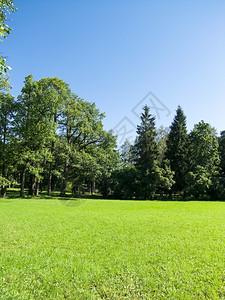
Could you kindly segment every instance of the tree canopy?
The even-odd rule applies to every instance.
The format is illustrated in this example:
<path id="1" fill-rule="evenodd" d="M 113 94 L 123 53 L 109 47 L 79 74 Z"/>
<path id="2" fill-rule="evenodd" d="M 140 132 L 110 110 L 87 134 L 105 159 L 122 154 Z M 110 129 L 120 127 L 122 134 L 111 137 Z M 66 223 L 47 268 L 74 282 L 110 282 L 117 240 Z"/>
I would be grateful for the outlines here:
<path id="1" fill-rule="evenodd" d="M 15 6 L 14 5 L 14 1 L 12 0 L 0 0 L 0 31 L 1 41 L 7 37 L 10 33 L 12 29 L 7 23 L 7 17 L 11 12 L 15 12 L 16 10 Z M 2 56 L 0 56 L 0 75 L 2 75 L 7 72 L 7 71 L 11 68 L 6 65 L 6 59 Z"/>

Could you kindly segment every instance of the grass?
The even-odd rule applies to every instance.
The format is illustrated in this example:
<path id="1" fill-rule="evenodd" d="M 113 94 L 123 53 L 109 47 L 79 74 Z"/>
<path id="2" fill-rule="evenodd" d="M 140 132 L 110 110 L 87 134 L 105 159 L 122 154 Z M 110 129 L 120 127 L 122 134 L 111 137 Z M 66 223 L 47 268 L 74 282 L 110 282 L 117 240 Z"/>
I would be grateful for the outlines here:
<path id="1" fill-rule="evenodd" d="M 63 200 L 59 198 L 50 199 L 0 199 L 0 299 L 181 299 L 225 299 L 225 203 L 219 202 L 184 202 L 89 200 Z"/>

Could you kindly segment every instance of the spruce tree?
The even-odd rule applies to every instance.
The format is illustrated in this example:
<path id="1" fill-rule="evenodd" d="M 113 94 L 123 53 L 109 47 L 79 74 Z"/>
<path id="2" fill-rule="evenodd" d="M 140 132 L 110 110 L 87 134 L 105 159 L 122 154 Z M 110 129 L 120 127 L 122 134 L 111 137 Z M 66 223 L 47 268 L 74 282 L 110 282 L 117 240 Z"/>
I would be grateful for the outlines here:
<path id="1" fill-rule="evenodd" d="M 174 178 L 175 182 L 174 187 L 173 185 L 173 190 L 178 191 L 183 191 L 185 185 L 185 181 L 187 169 L 187 143 L 188 137 L 186 125 L 186 117 L 181 107 L 178 105 L 174 119 L 170 127 L 170 130 L 167 141 L 167 145 L 166 158 L 170 160 L 171 170 L 175 172 Z"/>
<path id="2" fill-rule="evenodd" d="M 225 175 L 225 131 L 221 131 L 219 139 L 218 138 L 219 144 L 219 148 L 220 162 L 221 174 L 224 175 Z"/>
<path id="3" fill-rule="evenodd" d="M 155 119 L 150 113 L 150 110 L 148 106 L 143 107 L 143 112 L 141 116 L 141 124 L 137 126 L 137 136 L 133 150 L 135 165 L 138 172 L 138 177 L 139 187 L 137 193 L 136 193 L 138 198 L 147 199 L 151 199 L 154 194 L 155 193 L 158 179 L 158 156 L 157 145 L 155 139 L 156 138 Z"/>

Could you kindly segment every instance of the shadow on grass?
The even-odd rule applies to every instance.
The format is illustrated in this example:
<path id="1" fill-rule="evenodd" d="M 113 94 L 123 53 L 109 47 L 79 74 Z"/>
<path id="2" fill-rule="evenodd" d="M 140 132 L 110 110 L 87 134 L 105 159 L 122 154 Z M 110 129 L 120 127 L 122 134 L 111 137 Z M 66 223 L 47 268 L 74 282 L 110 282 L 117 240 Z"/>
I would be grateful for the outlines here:
<path id="1" fill-rule="evenodd" d="M 46 191 L 40 192 L 39 196 L 37 197 L 30 195 L 28 195 L 28 191 L 26 188 L 25 193 L 25 198 L 23 199 L 44 200 L 56 200 L 60 201 L 61 204 L 68 206 L 78 206 L 83 203 L 88 199 L 93 200 L 104 200 L 133 201 L 149 201 L 170 202 L 168 201 L 177 202 L 175 201 L 182 202 L 198 201 L 207 202 L 211 201 L 216 202 L 225 202 L 225 199 L 221 200 L 217 199 L 212 199 L 204 197 L 196 199 L 191 197 L 187 198 L 183 198 L 179 195 L 173 195 L 173 198 L 171 199 L 167 196 L 159 197 L 161 196 L 157 195 L 152 199 L 147 200 L 143 199 L 118 199 L 114 197 L 104 197 L 98 194 L 92 195 L 87 194 L 77 195 L 72 195 L 71 193 L 67 193 L 64 197 L 60 196 L 60 192 L 58 191 L 52 191 L 51 195 L 48 195 Z M 8 189 L 6 198 L 0 198 L 1 199 L 1 203 L 8 203 L 10 199 L 22 199 L 19 194 L 20 193 L 19 189 L 11 188 L 13 189 Z"/>
<path id="2" fill-rule="evenodd" d="M 33 195 L 28 195 L 28 191 L 29 190 L 25 189 L 25 196 L 23 199 L 27 199 L 54 200 L 59 200 L 64 201 L 82 199 L 103 199 L 103 197 L 99 195 L 86 195 L 88 194 L 80 195 L 73 195 L 70 193 L 68 193 L 64 196 L 60 196 L 60 192 L 58 191 L 52 191 L 51 195 L 48 195 L 46 191 L 40 192 L 38 197 L 37 195 L 37 197 Z M 20 196 L 20 192 L 19 189 L 14 189 L 12 188 L 7 190 L 7 194 L 6 198 L 1 198 L 5 200 L 8 199 L 22 199 Z"/>

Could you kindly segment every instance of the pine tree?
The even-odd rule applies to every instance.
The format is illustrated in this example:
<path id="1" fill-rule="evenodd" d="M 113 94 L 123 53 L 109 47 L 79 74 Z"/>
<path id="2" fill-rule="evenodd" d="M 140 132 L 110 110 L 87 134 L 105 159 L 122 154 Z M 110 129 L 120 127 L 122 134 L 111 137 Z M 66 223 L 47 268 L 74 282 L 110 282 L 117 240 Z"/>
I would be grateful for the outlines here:
<path id="1" fill-rule="evenodd" d="M 158 179 L 158 154 L 157 145 L 155 139 L 156 138 L 155 119 L 150 113 L 148 105 L 143 108 L 144 111 L 141 116 L 141 124 L 137 126 L 137 136 L 133 150 L 135 164 L 138 174 L 139 188 L 137 192 L 137 197 L 145 199 L 151 199 L 154 194 L 155 193 Z"/>
<path id="2" fill-rule="evenodd" d="M 225 175 L 225 131 L 221 131 L 219 139 L 219 146 L 220 162 L 221 174 L 224 175 Z"/>
<path id="3" fill-rule="evenodd" d="M 174 119 L 170 127 L 170 130 L 167 141 L 167 145 L 166 158 L 170 160 L 171 170 L 175 172 L 174 178 L 175 182 L 174 187 L 173 185 L 173 190 L 178 191 L 183 191 L 185 185 L 185 181 L 187 169 L 187 143 L 188 137 L 186 125 L 186 117 L 181 107 L 178 105 Z"/>

